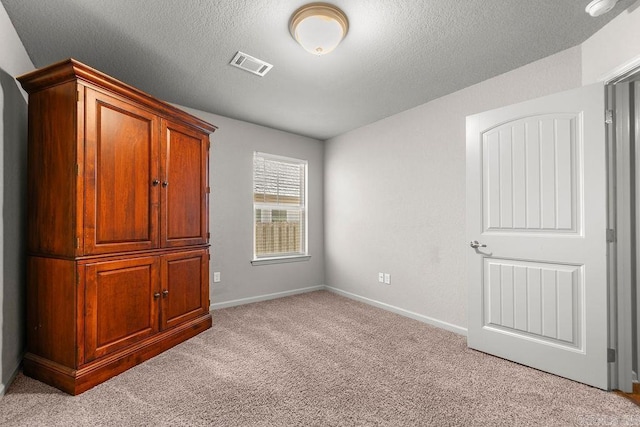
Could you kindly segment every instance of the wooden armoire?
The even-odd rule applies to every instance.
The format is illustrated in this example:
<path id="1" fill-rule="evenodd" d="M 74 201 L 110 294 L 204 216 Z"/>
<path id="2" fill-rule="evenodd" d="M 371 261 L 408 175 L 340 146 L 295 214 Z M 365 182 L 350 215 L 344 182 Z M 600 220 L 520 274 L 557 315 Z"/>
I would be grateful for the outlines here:
<path id="1" fill-rule="evenodd" d="M 24 373 L 72 394 L 78 394 L 211 327 L 212 322 L 209 310 L 209 262 L 208 195 L 209 135 L 216 127 L 77 61 L 70 59 L 20 76 L 18 80 L 29 94 L 28 181 L 27 351 L 23 365 Z"/>

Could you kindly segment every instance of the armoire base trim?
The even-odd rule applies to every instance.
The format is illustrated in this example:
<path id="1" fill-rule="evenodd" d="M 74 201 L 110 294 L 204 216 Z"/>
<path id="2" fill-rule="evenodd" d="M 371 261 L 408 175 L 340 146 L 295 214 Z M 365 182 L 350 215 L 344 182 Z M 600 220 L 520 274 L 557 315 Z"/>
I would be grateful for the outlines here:
<path id="1" fill-rule="evenodd" d="M 207 314 L 168 330 L 161 332 L 138 343 L 83 365 L 77 369 L 70 368 L 31 353 L 25 355 L 23 363 L 23 370 L 24 374 L 73 395 L 77 395 L 161 353 L 170 348 L 199 334 L 212 326 L 211 313 Z"/>

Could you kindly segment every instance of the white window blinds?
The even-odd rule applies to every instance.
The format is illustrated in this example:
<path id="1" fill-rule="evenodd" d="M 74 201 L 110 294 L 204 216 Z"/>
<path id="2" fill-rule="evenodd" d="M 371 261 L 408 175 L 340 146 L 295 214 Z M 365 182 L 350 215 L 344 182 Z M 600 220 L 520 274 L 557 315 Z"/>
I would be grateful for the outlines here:
<path id="1" fill-rule="evenodd" d="M 302 160 L 288 158 L 258 152 L 254 154 L 254 196 L 254 258 L 258 258 L 301 255 L 306 255 L 306 176 L 307 162 Z"/>

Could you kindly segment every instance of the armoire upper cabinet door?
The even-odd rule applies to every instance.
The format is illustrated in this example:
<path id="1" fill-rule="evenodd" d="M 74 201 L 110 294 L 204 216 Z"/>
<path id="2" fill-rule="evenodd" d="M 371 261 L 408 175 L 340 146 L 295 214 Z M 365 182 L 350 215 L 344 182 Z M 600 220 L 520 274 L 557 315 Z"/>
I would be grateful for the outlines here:
<path id="1" fill-rule="evenodd" d="M 85 101 L 85 191 L 84 254 L 96 254 L 150 249 L 158 247 L 158 202 L 160 185 L 157 136 L 159 121 L 157 116 L 140 107 L 91 89 L 87 89 Z"/>
<path id="2" fill-rule="evenodd" d="M 161 154 L 161 174 L 162 178 L 161 191 L 161 237 L 162 247 L 177 247 L 207 243 L 208 223 L 208 205 L 207 201 L 208 173 L 208 149 L 209 139 L 208 135 L 185 126 L 176 124 L 162 119 Z"/>

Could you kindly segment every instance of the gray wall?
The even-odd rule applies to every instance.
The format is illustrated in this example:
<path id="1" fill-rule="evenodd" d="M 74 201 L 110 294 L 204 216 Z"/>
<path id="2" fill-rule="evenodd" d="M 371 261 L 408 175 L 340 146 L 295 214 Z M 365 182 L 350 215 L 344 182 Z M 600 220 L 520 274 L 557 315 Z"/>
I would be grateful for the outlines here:
<path id="1" fill-rule="evenodd" d="M 1 358 L 2 364 L 2 384 L 6 384 L 14 374 L 22 358 L 25 339 L 24 329 L 26 256 L 25 248 L 26 188 L 27 114 L 27 104 L 12 77 L 0 69 L 0 97 L 3 101 L 3 112 L 0 142 L 2 153 L 2 177 L 3 185 L 2 204 L 3 208 L 2 227 L 2 285 L 0 289 L 2 312 Z"/>
<path id="2" fill-rule="evenodd" d="M 423 320 L 464 333 L 467 325 L 467 283 L 465 258 L 469 249 L 465 237 L 465 117 L 470 114 L 581 86 L 581 64 L 580 47 L 575 47 L 518 69 L 327 141 L 325 149 L 325 219 L 326 285 L 421 316 Z M 378 271 L 391 274 L 391 286 L 378 283 Z"/>
<path id="3" fill-rule="evenodd" d="M 2 169 L 0 176 L 0 199 L 2 203 L 2 220 L 0 226 L 0 301 L 0 396 L 4 393 L 5 387 L 16 373 L 22 358 L 24 346 L 25 260 L 24 237 L 25 233 L 26 169 L 27 103 L 13 76 L 34 69 L 4 9 L 0 3 L 0 109 L 2 116 L 0 123 L 0 165 Z"/>
<path id="4" fill-rule="evenodd" d="M 212 193 L 210 198 L 211 238 L 211 301 L 214 307 L 257 299 L 267 295 L 293 292 L 307 287 L 322 286 L 324 282 L 324 271 L 323 162 L 324 144 L 320 141 L 208 113 L 180 107 L 220 128 L 211 137 L 210 182 Z M 308 196 L 309 252 L 312 258 L 308 261 L 270 265 L 252 266 L 250 262 L 253 255 L 253 230 L 252 189 L 253 155 L 256 151 L 308 160 Z M 213 271 L 221 271 L 221 283 L 213 283 Z"/>

